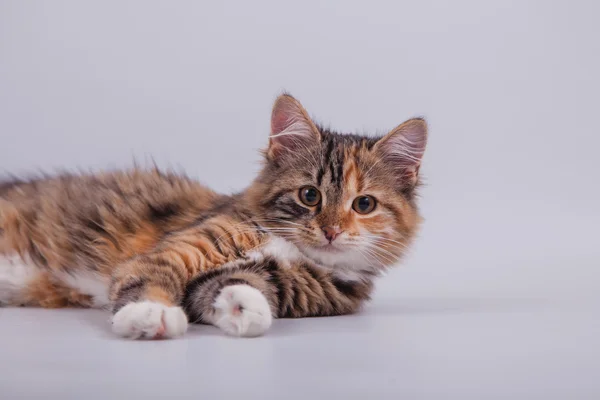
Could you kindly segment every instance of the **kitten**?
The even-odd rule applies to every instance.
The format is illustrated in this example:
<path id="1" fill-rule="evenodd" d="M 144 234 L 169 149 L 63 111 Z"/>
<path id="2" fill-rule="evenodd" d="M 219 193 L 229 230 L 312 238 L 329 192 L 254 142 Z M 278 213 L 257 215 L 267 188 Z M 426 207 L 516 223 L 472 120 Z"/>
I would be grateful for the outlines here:
<path id="1" fill-rule="evenodd" d="M 247 190 L 232 196 L 218 194 L 186 177 L 154 170 L 138 170 L 82 175 L 63 175 L 35 180 L 0 182 L 0 305 L 60 307 L 70 306 L 105 307 L 113 311 L 112 326 L 114 333 L 129 338 L 177 337 L 185 332 L 189 321 L 215 325 L 234 336 L 261 336 L 270 326 L 274 318 L 339 315 L 355 312 L 371 295 L 374 277 L 400 259 L 416 233 L 420 221 L 415 200 L 419 168 L 426 144 L 426 122 L 421 119 L 411 119 L 380 138 L 338 134 L 315 125 L 299 102 L 287 94 L 277 99 L 272 112 L 271 131 L 263 169 Z"/>

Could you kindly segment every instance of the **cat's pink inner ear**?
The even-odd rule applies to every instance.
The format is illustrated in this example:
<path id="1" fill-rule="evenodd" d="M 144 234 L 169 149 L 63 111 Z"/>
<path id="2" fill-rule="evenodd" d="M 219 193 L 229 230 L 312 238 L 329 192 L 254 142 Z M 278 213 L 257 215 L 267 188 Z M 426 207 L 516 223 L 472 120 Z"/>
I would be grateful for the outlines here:
<path id="1" fill-rule="evenodd" d="M 382 153 L 381 155 L 387 162 L 389 166 L 397 170 L 401 177 L 408 180 L 412 183 L 416 182 L 421 161 L 425 151 L 427 140 L 427 124 L 425 120 L 421 118 L 415 118 L 407 121 L 395 128 L 377 143 L 378 150 Z"/>
<path id="2" fill-rule="evenodd" d="M 292 121 L 291 115 L 293 111 L 288 109 L 284 109 L 285 105 L 281 104 L 277 102 L 273 110 L 271 122 L 271 135 L 276 135 L 286 130 L 290 125 L 291 119 Z"/>
<path id="3" fill-rule="evenodd" d="M 298 101 L 291 96 L 286 94 L 279 97 L 276 101 L 273 108 L 271 120 L 271 134 L 268 154 L 272 157 L 276 157 L 286 153 L 286 151 L 294 151 L 308 146 L 319 141 L 320 137 L 318 130 L 308 115 L 306 111 Z"/>

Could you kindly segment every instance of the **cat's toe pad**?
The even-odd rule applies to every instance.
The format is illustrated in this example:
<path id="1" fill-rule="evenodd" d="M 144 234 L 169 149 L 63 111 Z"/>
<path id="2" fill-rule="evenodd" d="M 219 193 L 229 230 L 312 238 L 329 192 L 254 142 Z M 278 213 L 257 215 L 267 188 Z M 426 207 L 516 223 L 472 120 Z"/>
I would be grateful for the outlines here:
<path id="1" fill-rule="evenodd" d="M 134 339 L 143 338 L 171 338 L 179 336 L 186 332 L 188 324 L 187 317 L 181 308 L 168 306 L 161 303 L 150 301 L 143 301 L 130 303 L 121 308 L 112 318 L 112 328 L 115 333 L 121 336 Z"/>
<path id="2" fill-rule="evenodd" d="M 213 324 L 217 326 L 229 334 L 235 336 L 249 337 L 260 336 L 271 326 L 272 320 L 271 310 L 268 302 L 265 296 L 258 290 L 248 285 L 242 284 L 224 287 L 216 298 L 213 306 L 215 310 Z"/>

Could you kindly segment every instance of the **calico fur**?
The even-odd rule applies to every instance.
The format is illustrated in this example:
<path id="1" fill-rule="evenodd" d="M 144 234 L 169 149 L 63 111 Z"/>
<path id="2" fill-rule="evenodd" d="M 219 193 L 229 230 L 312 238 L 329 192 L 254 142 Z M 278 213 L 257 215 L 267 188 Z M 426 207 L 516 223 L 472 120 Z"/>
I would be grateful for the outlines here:
<path id="1" fill-rule="evenodd" d="M 423 119 L 409 120 L 381 138 L 338 134 L 315 125 L 299 102 L 289 95 L 279 96 L 272 113 L 271 133 L 262 171 L 248 189 L 236 195 L 221 195 L 183 175 L 152 169 L 83 174 L 65 174 L 28 180 L 6 180 L 0 183 L 0 304 L 11 306 L 72 307 L 107 307 L 113 314 L 113 329 L 118 335 L 134 338 L 175 337 L 185 333 L 188 321 L 213 324 L 232 335 L 251 336 L 262 335 L 276 318 L 338 315 L 356 312 L 371 295 L 374 277 L 400 259 L 415 236 L 420 220 L 416 203 L 420 164 L 426 144 L 426 125 Z M 353 209 L 353 200 L 365 194 L 377 199 L 374 211 L 364 215 Z M 317 189 L 322 199 L 310 207 L 300 197 L 299 190 L 307 185 Z M 323 234 L 328 229 L 340 233 L 332 242 Z"/>

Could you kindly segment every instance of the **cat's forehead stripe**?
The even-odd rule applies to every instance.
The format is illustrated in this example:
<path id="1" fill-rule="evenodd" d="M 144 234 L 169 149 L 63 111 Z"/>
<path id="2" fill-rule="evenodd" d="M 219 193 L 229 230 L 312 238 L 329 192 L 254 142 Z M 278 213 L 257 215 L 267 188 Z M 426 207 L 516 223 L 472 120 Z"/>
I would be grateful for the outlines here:
<path id="1" fill-rule="evenodd" d="M 346 142 L 342 136 L 338 136 L 329 134 L 324 136 L 322 146 L 322 163 L 317 172 L 317 184 L 322 186 L 324 176 L 328 174 L 331 188 L 338 192 L 342 190 L 344 183 L 344 167 L 347 157 L 347 151 L 349 147 L 354 147 L 355 143 L 351 141 Z"/>
<path id="2" fill-rule="evenodd" d="M 344 168 L 344 185 L 351 194 L 358 193 L 362 191 L 362 180 L 358 170 L 355 157 L 347 157 Z M 353 150 L 353 155 L 357 154 Z"/>

